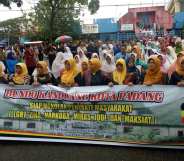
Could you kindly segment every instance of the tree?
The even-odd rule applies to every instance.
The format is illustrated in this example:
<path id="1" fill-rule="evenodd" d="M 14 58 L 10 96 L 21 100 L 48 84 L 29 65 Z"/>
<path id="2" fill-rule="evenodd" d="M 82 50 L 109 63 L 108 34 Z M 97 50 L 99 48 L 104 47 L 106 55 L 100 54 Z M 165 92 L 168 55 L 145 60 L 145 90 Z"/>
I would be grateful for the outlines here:
<path id="1" fill-rule="evenodd" d="M 20 31 L 22 20 L 23 22 L 23 17 L 18 18 L 11 19 L 4 21 L 0 22 L 0 26 L 1 30 L 0 35 L 1 38 L 5 38 L 10 40 L 10 42 L 14 42 L 13 43 L 17 41 L 18 41 L 20 35 L 21 29 Z"/>
<path id="2" fill-rule="evenodd" d="M 91 14 L 97 13 L 96 12 L 99 8 L 100 7 L 99 2 L 99 0 L 91 0 L 88 6 L 88 8 L 91 12 Z"/>
<path id="3" fill-rule="evenodd" d="M 25 36 L 31 38 L 35 35 L 36 35 L 36 31 L 37 32 L 35 28 L 31 23 L 27 16 L 26 15 L 22 15 L 24 16 L 12 19 L 7 20 L 0 22 L 0 38 L 5 38 L 10 40 L 10 43 L 14 43 L 18 42 L 20 37 Z"/>
<path id="4" fill-rule="evenodd" d="M 7 7 L 12 8 L 10 7 L 11 3 L 16 3 L 17 5 L 17 7 L 21 7 L 22 5 L 22 0 L 0 0 L 0 4 L 1 4 Z"/>
<path id="5" fill-rule="evenodd" d="M 75 27 L 75 25 L 79 25 L 79 21 L 78 16 L 80 13 L 80 9 L 85 6 L 87 5 L 92 14 L 96 12 L 98 10 L 99 6 L 99 0 L 91 0 L 89 4 L 88 4 L 88 0 L 40 0 L 36 7 L 35 8 L 34 21 L 33 23 L 38 26 L 38 29 L 45 39 L 49 39 L 52 40 L 58 36 L 62 35 L 63 34 L 68 34 L 72 35 Z"/>

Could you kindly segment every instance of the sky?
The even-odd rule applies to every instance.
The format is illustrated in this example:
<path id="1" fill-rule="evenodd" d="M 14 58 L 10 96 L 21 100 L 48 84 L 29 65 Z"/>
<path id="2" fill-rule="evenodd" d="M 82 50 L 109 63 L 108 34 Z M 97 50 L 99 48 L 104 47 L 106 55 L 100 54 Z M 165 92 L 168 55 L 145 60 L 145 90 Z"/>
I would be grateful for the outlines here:
<path id="1" fill-rule="evenodd" d="M 86 9 L 85 8 L 81 10 L 80 19 L 84 21 L 85 24 L 91 24 L 94 18 L 108 18 L 112 17 L 116 19 L 118 19 L 128 11 L 128 7 L 132 8 L 135 7 L 140 7 L 156 5 L 162 5 L 166 4 L 167 5 L 170 0 L 100 0 L 100 6 L 101 6 L 97 13 L 93 15 L 90 15 L 89 11 Z M 27 13 L 31 11 L 31 8 L 40 0 L 23 0 L 23 3 L 22 10 L 15 5 L 15 4 L 11 6 L 12 9 L 7 8 L 2 6 L 0 6 L 0 21 L 7 20 L 7 19 L 19 17 L 25 12 Z M 123 5 L 121 6 L 104 6 L 106 5 Z"/>

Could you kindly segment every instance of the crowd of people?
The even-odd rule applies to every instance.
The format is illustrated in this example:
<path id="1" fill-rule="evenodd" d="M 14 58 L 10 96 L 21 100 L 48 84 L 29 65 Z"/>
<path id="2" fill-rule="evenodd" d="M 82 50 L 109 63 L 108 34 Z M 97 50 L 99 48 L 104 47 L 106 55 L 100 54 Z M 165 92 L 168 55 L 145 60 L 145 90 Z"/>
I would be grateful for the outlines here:
<path id="1" fill-rule="evenodd" d="M 107 85 L 112 87 L 114 85 L 127 85 L 131 86 L 136 85 L 176 85 L 184 88 L 184 41 L 178 37 L 157 37 L 150 39 L 145 39 L 137 41 L 124 41 L 120 42 L 104 41 L 81 41 L 77 43 L 61 43 L 59 46 L 45 43 L 38 45 L 16 45 L 6 48 L 0 48 L 0 83 L 15 85 L 34 85 L 36 86 L 46 84 L 50 84 L 63 87 L 86 86 L 90 86 Z"/>

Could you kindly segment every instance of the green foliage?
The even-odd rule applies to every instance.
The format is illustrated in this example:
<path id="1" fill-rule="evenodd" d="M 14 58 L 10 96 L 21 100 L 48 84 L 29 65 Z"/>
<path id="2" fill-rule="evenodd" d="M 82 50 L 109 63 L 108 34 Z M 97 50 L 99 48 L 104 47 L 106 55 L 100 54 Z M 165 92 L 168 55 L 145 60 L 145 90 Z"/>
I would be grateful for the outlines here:
<path id="1" fill-rule="evenodd" d="M 38 40 L 48 40 L 52 41 L 57 37 L 61 35 L 70 35 L 75 38 L 76 38 L 80 35 L 81 31 L 80 26 L 79 16 L 81 8 L 87 6 L 93 15 L 99 8 L 99 0 L 91 0 L 88 4 L 88 0 L 40 0 L 36 7 L 34 9 L 35 12 L 29 14 L 28 16 L 24 15 L 23 17 L 19 18 L 11 19 L 6 21 L 0 22 L 0 28 L 4 28 L 6 30 L 3 34 L 7 34 L 7 30 L 8 31 L 11 37 L 19 37 L 21 34 L 22 28 L 23 28 L 26 35 L 29 39 Z M 10 7 L 11 2 L 12 3 L 17 3 L 21 1 L 19 0 L 9 0 L 11 1 L 4 0 L 0 0 L 0 3 L 4 5 L 5 6 Z"/>
<path id="2" fill-rule="evenodd" d="M 22 17 L 18 18 L 11 19 L 4 21 L 0 22 L 0 29 L 1 27 L 0 36 L 2 38 L 8 38 L 8 37 L 10 38 L 10 42 L 15 43 L 13 42 L 17 42 L 21 33 L 21 25 L 24 20 L 24 18 Z"/>
<path id="3" fill-rule="evenodd" d="M 40 0 L 37 6 L 35 7 L 34 24 L 38 26 L 38 29 L 42 35 L 44 39 L 54 40 L 56 37 L 64 34 L 67 35 L 76 36 L 80 34 L 80 25 L 78 17 L 79 16 L 81 7 L 88 5 L 88 0 Z M 95 13 L 98 9 L 100 7 L 96 7 L 93 3 L 97 0 L 92 0 L 89 4 L 89 8 L 91 12 L 91 13 Z"/>
<path id="4" fill-rule="evenodd" d="M 99 8 L 100 7 L 99 0 L 91 0 L 89 3 L 88 8 L 91 12 L 91 14 L 97 13 L 96 12 Z"/>
<path id="5" fill-rule="evenodd" d="M 22 3 L 22 0 L 0 0 L 0 4 L 1 4 L 5 6 L 10 8 L 11 3 L 16 3 L 18 7 L 21 7 Z"/>

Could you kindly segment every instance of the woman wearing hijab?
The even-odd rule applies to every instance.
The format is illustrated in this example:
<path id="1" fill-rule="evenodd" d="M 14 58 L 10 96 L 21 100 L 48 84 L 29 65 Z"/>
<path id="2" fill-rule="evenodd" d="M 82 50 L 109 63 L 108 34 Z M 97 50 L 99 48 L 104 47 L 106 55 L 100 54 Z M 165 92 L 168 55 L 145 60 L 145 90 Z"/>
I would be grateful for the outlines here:
<path id="1" fill-rule="evenodd" d="M 112 55 L 107 53 L 106 56 L 105 56 L 103 61 L 102 62 L 101 71 L 107 73 L 113 73 L 113 72 L 115 69 L 115 63 Z"/>
<path id="2" fill-rule="evenodd" d="M 104 78 L 104 81 L 107 82 L 111 82 L 112 80 L 112 73 L 114 72 L 115 68 L 115 64 L 113 56 L 111 54 L 107 53 L 103 61 L 102 60 L 102 64 L 101 68 L 102 74 Z"/>
<path id="3" fill-rule="evenodd" d="M 169 67 L 168 72 L 168 77 L 170 78 L 173 72 L 176 71 L 176 65 L 181 61 L 179 60 L 183 57 L 181 56 L 184 56 L 184 52 L 179 52 L 181 53 L 178 53 L 176 61 Z"/>
<path id="4" fill-rule="evenodd" d="M 34 80 L 33 84 L 36 85 L 48 84 L 52 83 L 52 77 L 50 73 L 49 72 L 48 67 L 48 63 L 44 61 L 39 61 L 37 64 L 36 69 L 37 71 L 35 77 L 34 75 Z"/>
<path id="5" fill-rule="evenodd" d="M 62 86 L 67 87 L 73 87 L 75 84 L 75 80 L 74 80 L 78 73 L 78 72 L 75 61 L 72 57 L 71 59 L 66 60 L 64 64 L 65 64 L 65 66 L 64 70 L 61 71 L 61 75 L 60 80 Z"/>
<path id="6" fill-rule="evenodd" d="M 73 58 L 73 53 L 72 55 L 70 48 L 65 44 L 61 44 L 63 45 L 63 49 L 58 49 L 60 50 L 56 55 L 56 57 L 52 65 L 52 72 L 55 79 L 58 79 L 60 76 L 61 69 L 62 71 L 64 68 L 64 62 L 69 59 L 72 58 Z"/>
<path id="7" fill-rule="evenodd" d="M 15 52 L 10 51 L 9 53 L 8 51 L 6 62 L 8 75 L 9 73 L 10 75 L 14 73 L 15 71 L 15 66 L 18 62 L 14 53 Z"/>
<path id="8" fill-rule="evenodd" d="M 126 77 L 125 84 L 129 85 L 133 85 L 134 83 L 134 85 L 139 84 L 140 78 L 140 74 L 139 70 L 136 66 L 135 63 L 135 59 L 131 58 L 130 57 L 127 61 L 127 72 Z"/>
<path id="9" fill-rule="evenodd" d="M 184 56 L 182 56 L 179 61 L 178 61 L 176 65 L 176 69 L 175 71 L 171 76 L 171 78 L 169 82 L 170 85 L 177 85 L 183 87 L 184 87 Z"/>
<path id="10" fill-rule="evenodd" d="M 54 61 L 52 65 L 52 73 L 55 79 L 57 79 L 61 76 L 60 75 L 61 70 L 63 70 L 65 66 L 64 63 L 67 59 L 72 58 L 74 57 L 72 55 L 68 55 L 68 54 L 62 52 L 58 52 Z"/>
<path id="11" fill-rule="evenodd" d="M 105 85 L 109 83 L 105 82 L 101 71 L 100 68 L 101 68 L 101 64 L 100 60 L 96 58 L 92 58 L 89 62 L 89 74 L 88 78 L 84 81 L 87 81 L 84 83 L 88 86 L 92 86 Z"/>
<path id="12" fill-rule="evenodd" d="M 79 70 L 80 72 L 81 68 L 81 60 L 79 55 L 75 55 L 74 57 L 78 71 Z"/>
<path id="13" fill-rule="evenodd" d="M 25 63 L 18 63 L 17 65 L 16 63 L 15 71 L 14 75 L 10 78 L 10 84 L 21 85 L 29 84 L 29 77 L 27 67 Z"/>
<path id="14" fill-rule="evenodd" d="M 93 53 L 91 56 L 91 59 L 94 58 L 100 59 L 98 54 L 97 53 Z"/>
<path id="15" fill-rule="evenodd" d="M 177 57 L 177 56 L 173 47 L 172 46 L 168 46 L 167 48 L 166 59 L 168 63 L 169 67 L 176 61 Z"/>
<path id="16" fill-rule="evenodd" d="M 166 55 L 159 54 L 158 57 L 159 61 L 160 59 L 161 67 L 160 65 L 162 73 L 167 74 L 169 66 L 167 60 L 166 59 Z"/>
<path id="17" fill-rule="evenodd" d="M 139 59 L 144 60 L 144 59 L 141 49 L 138 45 L 135 45 L 133 48 L 133 53 L 135 53 L 138 60 Z"/>
<path id="18" fill-rule="evenodd" d="M 1 65 L 0 63 L 0 83 L 3 84 L 8 84 L 8 81 L 7 76 L 4 72 L 2 63 Z"/>
<path id="19" fill-rule="evenodd" d="M 90 78 L 89 63 L 87 59 L 83 61 L 82 60 L 81 67 L 81 71 L 75 78 L 75 86 L 86 86 L 87 84 L 88 79 Z"/>
<path id="20" fill-rule="evenodd" d="M 167 47 L 166 44 L 167 46 L 165 38 L 160 38 L 159 40 L 160 46 L 160 50 L 161 54 L 166 55 L 167 51 Z"/>
<path id="21" fill-rule="evenodd" d="M 116 68 L 114 72 L 113 73 L 113 84 L 118 85 L 123 85 L 126 78 L 126 71 L 127 73 L 126 67 L 126 63 L 124 59 L 118 59 L 116 63 Z"/>
<path id="22" fill-rule="evenodd" d="M 82 59 L 87 59 L 87 56 L 86 56 L 88 53 L 85 43 L 81 41 L 80 43 L 79 41 L 79 46 L 77 48 L 77 53 L 80 57 L 82 61 Z"/>
<path id="23" fill-rule="evenodd" d="M 36 55 L 33 49 L 28 45 L 27 45 L 25 49 L 24 57 L 27 68 L 30 76 L 31 76 L 36 66 Z"/>
<path id="24" fill-rule="evenodd" d="M 150 57 L 148 61 L 148 68 L 146 72 L 145 78 L 144 79 L 144 83 L 142 84 L 147 85 L 162 84 L 164 84 L 164 76 L 162 72 L 161 71 L 161 67 L 160 69 L 161 64 L 160 60 L 159 60 L 157 55 L 154 55 Z"/>

